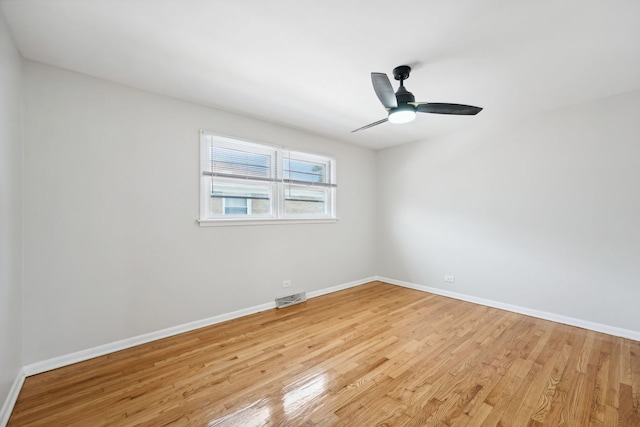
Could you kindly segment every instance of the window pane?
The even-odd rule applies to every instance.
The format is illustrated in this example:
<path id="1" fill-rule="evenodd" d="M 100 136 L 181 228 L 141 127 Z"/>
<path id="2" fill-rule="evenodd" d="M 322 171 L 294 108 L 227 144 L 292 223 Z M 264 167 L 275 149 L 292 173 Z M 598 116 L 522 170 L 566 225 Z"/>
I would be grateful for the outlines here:
<path id="1" fill-rule="evenodd" d="M 242 176 L 250 176 L 270 178 L 272 174 L 271 165 L 271 155 L 250 152 L 237 149 L 233 149 L 214 146 L 211 149 L 211 171 L 215 173 L 220 173 L 237 175 Z"/>
<path id="2" fill-rule="evenodd" d="M 289 179 L 317 183 L 324 183 L 326 178 L 326 165 L 321 163 L 317 163 L 305 161 L 290 159 L 285 158 L 283 166 L 284 170 L 284 178 Z"/>
<path id="3" fill-rule="evenodd" d="M 246 207 L 242 208 L 240 207 L 228 207 L 226 206 L 224 210 L 225 215 L 246 215 L 248 214 L 247 209 Z"/>
<path id="4" fill-rule="evenodd" d="M 322 215 L 326 214 L 327 198 L 327 191 L 323 189 L 303 188 L 298 188 L 290 186 L 287 186 L 285 190 L 285 214 L 290 215 Z"/>
<path id="5" fill-rule="evenodd" d="M 243 198 L 225 198 L 225 205 L 228 207 L 238 208 L 242 208 L 246 209 L 247 207 L 247 200 L 249 199 Z"/>
<path id="6" fill-rule="evenodd" d="M 261 215 L 265 216 L 271 214 L 271 187 L 262 185 L 240 184 L 213 181 L 211 185 L 211 196 L 209 202 L 210 215 L 242 215 L 247 216 Z"/>
<path id="7" fill-rule="evenodd" d="M 224 211 L 225 215 L 229 214 L 242 215 L 246 215 L 249 213 L 248 206 L 248 200 L 250 199 L 244 198 L 223 198 Z"/>

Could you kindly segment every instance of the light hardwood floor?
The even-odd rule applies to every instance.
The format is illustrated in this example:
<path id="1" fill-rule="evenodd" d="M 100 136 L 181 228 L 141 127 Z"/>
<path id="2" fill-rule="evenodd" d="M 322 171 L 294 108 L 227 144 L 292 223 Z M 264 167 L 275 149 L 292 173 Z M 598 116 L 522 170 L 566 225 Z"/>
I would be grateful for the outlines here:
<path id="1" fill-rule="evenodd" d="M 640 426 L 640 342 L 633 341 L 378 282 L 319 297 L 282 310 L 272 310 L 186 333 L 27 378 L 9 422 L 10 427 L 29 425 L 58 426 L 249 426 L 254 425 L 291 426 L 543 426 Z"/>

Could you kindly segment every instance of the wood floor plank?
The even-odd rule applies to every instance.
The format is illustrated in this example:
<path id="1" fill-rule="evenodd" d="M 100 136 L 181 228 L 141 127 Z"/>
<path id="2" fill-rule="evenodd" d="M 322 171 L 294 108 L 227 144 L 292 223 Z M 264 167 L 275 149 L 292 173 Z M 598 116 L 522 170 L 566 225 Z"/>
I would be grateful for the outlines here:
<path id="1" fill-rule="evenodd" d="M 175 336 L 26 378 L 8 426 L 226 426 L 247 425 L 284 426 L 503 426 L 640 426 L 640 342 L 628 340 L 379 282 L 375 282 L 319 297 L 282 310 L 270 310 Z"/>

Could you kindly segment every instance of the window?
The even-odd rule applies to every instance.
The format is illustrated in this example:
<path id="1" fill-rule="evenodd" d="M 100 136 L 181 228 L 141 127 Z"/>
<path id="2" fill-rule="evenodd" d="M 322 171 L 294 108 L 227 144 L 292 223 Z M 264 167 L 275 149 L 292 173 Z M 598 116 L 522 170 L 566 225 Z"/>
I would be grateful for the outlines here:
<path id="1" fill-rule="evenodd" d="M 237 222 L 254 223 L 258 221 L 299 220 L 320 220 L 335 219 L 335 199 L 336 195 L 335 172 L 335 160 L 329 157 L 223 137 L 201 131 L 201 207 L 200 222 L 209 224 Z"/>

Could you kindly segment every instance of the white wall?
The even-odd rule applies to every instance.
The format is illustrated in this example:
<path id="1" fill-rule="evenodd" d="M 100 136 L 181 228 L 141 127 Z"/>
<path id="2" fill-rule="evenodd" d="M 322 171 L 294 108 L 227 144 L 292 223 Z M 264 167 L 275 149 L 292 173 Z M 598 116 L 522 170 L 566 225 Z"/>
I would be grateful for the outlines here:
<path id="1" fill-rule="evenodd" d="M 505 123 L 446 140 L 426 141 L 381 151 L 378 155 L 380 194 L 379 274 L 386 277 L 640 332 L 640 95 L 638 91 L 534 116 L 517 123 Z M 455 275 L 455 284 L 444 283 L 444 274 Z"/>
<path id="2" fill-rule="evenodd" d="M 153 94 L 98 79 L 26 61 L 24 210 L 25 231 L 24 242 L 25 365 L 26 364 L 271 301 L 283 292 L 281 281 L 291 279 L 295 287 L 309 292 L 375 275 L 374 202 L 375 152 L 241 116 Z M 195 223 L 199 210 L 199 129 L 336 156 L 338 169 L 338 223 L 225 227 L 200 227 Z"/>
<path id="3" fill-rule="evenodd" d="M 21 179 L 22 157 L 21 139 L 22 125 L 22 59 L 13 42 L 2 13 L 0 11 L 0 349 L 0 405 L 4 402 L 22 364 L 21 348 L 22 344 L 22 300 L 21 296 L 22 276 L 22 184 Z"/>

